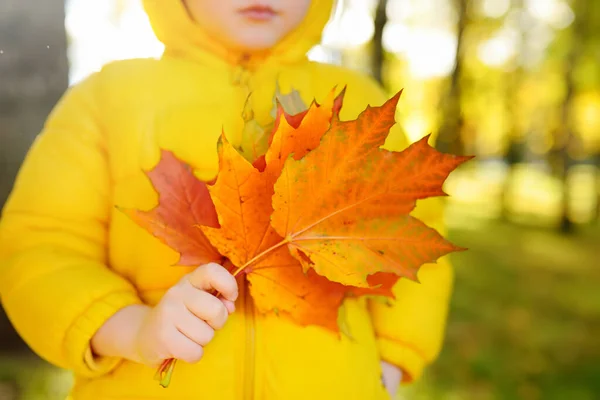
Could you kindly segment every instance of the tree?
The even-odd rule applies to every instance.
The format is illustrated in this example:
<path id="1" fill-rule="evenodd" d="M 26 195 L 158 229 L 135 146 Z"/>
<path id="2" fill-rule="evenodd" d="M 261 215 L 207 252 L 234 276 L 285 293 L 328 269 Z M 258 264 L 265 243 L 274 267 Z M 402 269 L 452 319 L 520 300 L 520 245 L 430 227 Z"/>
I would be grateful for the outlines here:
<path id="1" fill-rule="evenodd" d="M 455 6 L 457 11 L 458 17 L 456 32 L 457 39 L 455 64 L 450 79 L 450 87 L 441 100 L 440 107 L 442 111 L 442 121 L 436 146 L 440 151 L 455 154 L 463 154 L 464 148 L 461 133 L 463 118 L 461 111 L 461 98 L 462 94 L 461 87 L 462 63 L 462 50 L 464 34 L 468 22 L 467 15 L 468 0 L 455 0 Z"/>
<path id="2" fill-rule="evenodd" d="M 581 145 L 581 142 L 574 131 L 573 120 L 571 114 L 574 108 L 573 104 L 578 86 L 576 74 L 576 67 L 585 50 L 585 41 L 588 36 L 587 21 L 587 10 L 588 2 L 584 0 L 578 0 L 574 2 L 576 17 L 573 24 L 571 36 L 570 50 L 565 60 L 564 67 L 564 71 L 566 79 L 566 92 L 560 112 L 561 114 L 561 128 L 559 132 L 560 139 L 558 149 L 560 169 L 559 174 L 562 181 L 563 189 L 563 196 L 560 229 L 562 233 L 569 233 L 573 231 L 573 223 L 569 217 L 570 205 L 570 188 L 568 176 L 570 169 L 575 162 L 573 155 Z"/>
<path id="3" fill-rule="evenodd" d="M 379 0 L 375 15 L 374 24 L 373 48 L 372 61 L 372 72 L 373 76 L 378 82 L 383 83 L 383 67 L 385 55 L 385 51 L 383 45 L 383 33 L 387 20 L 387 15 L 386 11 L 387 7 L 387 0 Z"/>
<path id="4" fill-rule="evenodd" d="M 64 0 L 51 0 L 40 2 L 36 0 L 1 0 L 0 5 L 0 190 L 0 206 L 3 205 L 11 189 L 17 171 L 29 147 L 40 130 L 49 113 L 68 85 L 68 66 Z M 0 312 L 0 344 L 12 348 L 11 344 L 17 340 L 4 314 Z"/>
<path id="5" fill-rule="evenodd" d="M 519 32 L 518 40 L 516 42 L 516 54 L 518 54 L 514 62 L 514 71 L 508 73 L 504 88 L 505 88 L 504 98 L 510 119 L 510 130 L 508 136 L 508 142 L 505 160 L 507 164 L 507 173 L 503 185 L 501 200 L 501 218 L 508 221 L 510 216 L 509 207 L 510 191 L 514 178 L 514 166 L 518 163 L 523 161 L 526 150 L 526 136 L 519 123 L 519 109 L 521 106 L 519 100 L 515 99 L 515 95 L 525 80 L 526 72 L 523 67 L 521 58 L 525 50 L 525 43 L 527 39 L 527 33 L 521 19 L 518 26 Z M 512 3 L 513 10 L 523 14 L 523 0 L 516 0 Z"/>

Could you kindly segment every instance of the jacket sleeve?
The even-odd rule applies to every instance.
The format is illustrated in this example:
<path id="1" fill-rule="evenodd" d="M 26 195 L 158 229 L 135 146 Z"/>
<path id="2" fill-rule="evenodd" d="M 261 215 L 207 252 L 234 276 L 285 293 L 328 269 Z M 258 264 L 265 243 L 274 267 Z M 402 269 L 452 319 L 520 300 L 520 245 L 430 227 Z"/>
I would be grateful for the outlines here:
<path id="1" fill-rule="evenodd" d="M 0 220 L 0 299 L 10 320 L 25 342 L 41 357 L 57 366 L 68 369 L 81 376 L 98 376 L 109 372 L 119 363 L 119 359 L 92 356 L 90 340 L 99 327 L 118 310 L 129 305 L 142 303 L 130 282 L 113 272 L 107 265 L 107 243 L 109 216 L 111 205 L 110 177 L 97 100 L 98 76 L 94 75 L 76 86 L 70 88 L 56 106 L 29 151 L 21 168 Z"/>
<path id="2" fill-rule="evenodd" d="M 401 368 L 403 372 L 403 383 L 407 384 L 420 378 L 425 367 L 436 359 L 441 349 L 444 338 L 448 311 L 453 282 L 453 270 L 447 255 L 435 263 L 423 265 L 418 274 L 419 283 L 401 278 L 394 288 L 395 300 L 386 303 L 379 301 L 370 301 L 370 310 L 380 352 L 382 359 Z M 429 198 L 417 201 L 417 206 L 411 214 L 445 237 L 447 233 L 444 223 L 444 198 Z M 351 91 L 350 84 L 348 94 L 355 91 L 360 99 L 351 101 L 362 101 L 361 110 L 366 107 L 365 100 L 374 106 L 383 104 L 389 97 L 373 80 L 365 79 L 360 86 Z M 397 123 L 392 129 L 384 146 L 388 150 L 400 151 L 408 146 L 409 140 Z M 402 97 L 398 107 L 402 107 Z"/>
<path id="3" fill-rule="evenodd" d="M 418 273 L 419 283 L 404 279 L 400 279 L 394 288 L 395 299 L 388 304 L 372 300 L 370 305 L 372 318 L 382 359 L 401 368 L 403 372 L 403 383 L 410 383 L 420 378 L 425 367 L 436 359 L 442 347 L 445 331 L 449 303 L 453 282 L 453 270 L 447 255 L 437 260 L 437 264 L 424 264 Z M 412 215 L 438 231 L 441 235 L 446 236 L 443 220 L 443 209 L 442 200 L 437 198 L 419 201 Z"/>

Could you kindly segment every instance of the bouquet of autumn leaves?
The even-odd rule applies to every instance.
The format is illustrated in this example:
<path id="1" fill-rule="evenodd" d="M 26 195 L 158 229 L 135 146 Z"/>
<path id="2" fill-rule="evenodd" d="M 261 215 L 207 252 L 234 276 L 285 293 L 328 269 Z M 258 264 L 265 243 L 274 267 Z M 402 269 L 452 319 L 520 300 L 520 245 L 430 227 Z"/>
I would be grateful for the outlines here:
<path id="1" fill-rule="evenodd" d="M 315 101 L 308 107 L 302 107 L 297 92 L 282 97 L 276 104 L 276 115 L 272 127 L 252 129 L 252 118 L 247 116 L 243 145 L 237 149 L 222 135 L 218 143 L 219 169 L 216 179 L 209 183 L 198 180 L 187 166 L 168 151 L 163 150 L 159 164 L 147 174 L 159 196 L 159 205 L 150 211 L 124 210 L 135 222 L 180 254 L 179 265 L 195 266 L 211 262 L 221 263 L 235 276 L 245 273 L 257 311 L 290 318 L 300 325 L 315 325 L 339 333 L 338 312 L 344 299 L 350 296 L 376 296 L 393 297 L 392 288 L 401 277 L 416 280 L 419 267 L 453 251 L 462 250 L 447 241 L 434 230 L 410 215 L 418 199 L 445 195 L 442 186 L 450 172 L 470 158 L 440 153 L 427 144 L 428 135 L 399 153 L 381 149 L 394 122 L 400 92 L 379 107 L 368 106 L 355 120 L 343 121 L 339 120 L 345 89 L 336 98 L 334 89 L 321 105 Z M 166 360 L 156 372 L 163 386 L 167 387 L 176 360 Z"/>

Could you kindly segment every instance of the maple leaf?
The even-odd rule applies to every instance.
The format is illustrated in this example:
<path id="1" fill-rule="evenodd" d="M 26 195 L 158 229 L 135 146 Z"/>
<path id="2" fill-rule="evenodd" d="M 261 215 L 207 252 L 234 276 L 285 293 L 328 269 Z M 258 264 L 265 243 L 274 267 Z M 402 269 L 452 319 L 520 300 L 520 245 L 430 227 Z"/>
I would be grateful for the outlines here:
<path id="1" fill-rule="evenodd" d="M 285 240 L 292 255 L 303 264 L 305 270 L 311 268 L 332 281 L 359 287 L 369 287 L 368 276 L 378 272 L 388 272 L 416 280 L 418 267 L 451 252 L 460 250 L 422 222 L 408 215 L 414 209 L 417 199 L 445 195 L 442 189 L 443 183 L 451 171 L 472 157 L 459 157 L 438 152 L 427 144 L 427 136 L 400 153 L 381 149 L 392 125 L 400 92 L 380 107 L 368 107 L 356 120 L 343 122 L 335 118 L 328 132 L 322 137 L 320 145 L 301 159 L 289 158 L 274 188 L 272 226 Z"/>
<path id="2" fill-rule="evenodd" d="M 302 99 L 301 94 L 297 90 L 292 87 L 290 92 L 286 94 L 281 93 L 279 82 L 276 82 L 275 94 L 273 98 L 273 107 L 271 111 L 271 116 L 275 118 L 280 107 L 289 115 L 296 115 L 305 112 L 308 108 Z"/>
<path id="3" fill-rule="evenodd" d="M 254 162 L 265 154 L 270 143 L 270 139 L 274 130 L 280 109 L 284 111 L 287 115 L 293 116 L 300 120 L 308 108 L 304 103 L 298 91 L 292 88 L 289 94 L 282 94 L 278 82 L 276 82 L 276 90 L 273 99 L 273 107 L 270 114 L 274 121 L 264 125 L 260 124 L 255 118 L 252 102 L 252 93 L 249 94 L 246 100 L 242 114 L 244 125 L 242 132 L 241 142 L 238 149 L 247 161 Z"/>
<path id="4" fill-rule="evenodd" d="M 300 264 L 282 244 L 283 240 L 270 225 L 271 201 L 274 180 L 268 172 L 260 172 L 244 159 L 222 135 L 219 145 L 220 170 L 216 181 L 209 189 L 219 216 L 221 228 L 217 229 L 204 227 L 202 229 L 213 245 L 237 267 L 233 274 L 246 273 L 252 295 L 259 311 L 266 312 L 276 310 L 290 314 L 294 319 L 302 324 L 314 323 L 335 330 L 335 325 L 337 309 L 343 300 L 344 292 L 340 290 L 334 291 L 330 288 L 339 285 L 315 274 L 304 274 Z"/>
<path id="5" fill-rule="evenodd" d="M 252 166 L 231 146 L 223 135 L 219 143 L 220 172 L 215 183 L 209 189 L 219 216 L 221 229 L 202 228 L 206 235 L 222 254 L 239 268 L 232 272 L 236 275 L 245 271 L 257 309 L 263 313 L 276 310 L 287 314 L 298 323 L 305 325 L 319 325 L 338 332 L 337 315 L 339 307 L 346 296 L 377 295 L 392 296 L 391 288 L 398 279 L 396 275 L 382 274 L 374 279 L 373 288 L 354 288 L 330 281 L 312 271 L 303 272 L 300 264 L 285 247 L 285 240 L 271 227 L 270 218 L 273 211 L 271 204 L 274 183 L 288 155 L 301 157 L 319 144 L 320 135 L 327 130 L 337 103 L 338 111 L 343 94 L 334 100 L 333 91 L 322 106 L 314 103 L 296 128 L 289 125 L 287 120 L 282 121 L 267 154 L 267 168 L 263 173 Z"/>
<path id="6" fill-rule="evenodd" d="M 222 137 L 219 144 L 220 164 L 220 172 L 214 185 L 209 187 L 221 224 L 221 229 L 203 227 L 202 229 L 213 245 L 238 268 L 232 271 L 235 276 L 242 272 L 246 273 L 252 296 L 259 311 L 264 313 L 274 311 L 287 314 L 298 323 L 305 325 L 313 324 L 323 326 L 334 331 L 338 330 L 336 323 L 338 309 L 346 295 L 351 289 L 337 283 L 331 282 L 311 271 L 305 274 L 300 264 L 284 246 L 284 241 L 270 225 L 271 201 L 274 180 L 267 171 L 261 173 L 249 163 Z M 371 294 L 381 293 L 379 288 Z M 356 295 L 367 294 L 358 291 Z"/>
<path id="7" fill-rule="evenodd" d="M 334 91 L 331 91 L 322 106 L 314 101 L 308 110 L 300 116 L 287 116 L 283 108 L 279 108 L 275 129 L 269 143 L 269 147 L 265 155 L 266 165 L 271 176 L 275 178 L 279 176 L 285 162 L 289 156 L 300 159 L 318 146 L 323 135 L 330 127 L 332 119 L 337 116 L 334 104 L 343 102 L 344 91 L 336 98 L 334 98 Z"/>
<path id="8" fill-rule="evenodd" d="M 251 100 L 252 93 L 250 93 L 246 100 L 242 114 L 244 125 L 242 129 L 241 142 L 237 150 L 249 161 L 252 161 L 256 159 L 265 152 L 268 146 L 268 127 L 260 124 L 255 118 Z"/>
<path id="9" fill-rule="evenodd" d="M 245 268 L 257 253 L 258 249 L 264 247 L 264 243 L 270 243 L 270 234 L 278 235 L 271 229 L 269 221 L 271 212 L 270 200 L 273 192 L 272 185 L 266 177 L 249 163 L 227 140 L 223 134 L 218 143 L 219 159 L 219 171 L 215 183 L 208 188 L 219 217 L 220 228 L 216 229 L 212 227 L 201 227 L 203 232 L 213 245 L 237 267 Z"/>
<path id="10" fill-rule="evenodd" d="M 327 129 L 324 125 L 318 125 L 324 123 L 328 126 L 332 119 L 339 117 L 339 113 L 343 104 L 346 88 L 344 88 L 334 99 L 333 97 L 337 87 L 334 87 L 325 100 L 323 106 L 319 105 L 315 100 L 311 103 L 310 107 L 296 114 L 290 114 L 285 107 L 276 99 L 275 119 L 273 124 L 271 133 L 268 139 L 268 148 L 272 148 L 275 135 L 279 132 L 279 137 L 284 137 L 300 127 L 304 119 L 308 114 L 310 108 L 320 108 L 322 112 L 318 115 L 310 114 L 315 118 L 312 118 L 310 124 L 317 124 L 310 127 L 306 123 L 300 132 L 296 133 L 294 138 L 287 139 L 291 145 L 296 145 L 294 153 L 297 158 L 305 154 L 313 148 L 317 146 L 320 138 Z M 262 154 L 252 164 L 261 171 L 266 167 L 266 154 Z M 284 125 L 280 126 L 282 120 L 286 121 Z M 276 144 L 275 147 L 279 146 L 281 144 Z M 281 130 L 285 130 L 285 132 L 280 132 Z"/>
<path id="11" fill-rule="evenodd" d="M 375 274 L 370 281 L 372 288 L 357 288 L 330 281 L 319 275 L 312 269 L 304 273 L 299 263 L 289 252 L 285 247 L 278 247 L 267 253 L 260 263 L 252 268 L 246 277 L 250 283 L 250 291 L 257 309 L 263 313 L 274 312 L 287 315 L 296 323 L 303 326 L 314 325 L 323 327 L 333 332 L 340 332 L 341 328 L 339 324 L 339 310 L 344 300 L 349 297 L 370 296 L 393 298 L 392 288 L 400 277 L 392 274 Z M 343 333 L 350 335 L 349 331 Z"/>
<path id="12" fill-rule="evenodd" d="M 329 93 L 322 106 L 314 100 L 309 107 L 305 108 L 303 111 L 293 114 L 289 113 L 287 108 L 276 100 L 275 120 L 271 134 L 269 138 L 269 147 L 271 147 L 274 138 L 280 128 L 280 123 L 283 117 L 288 125 L 294 129 L 298 129 L 311 108 L 322 108 L 321 116 L 326 115 L 331 123 L 332 118 L 339 118 L 339 114 L 343 105 L 343 102 L 346 91 L 346 87 L 334 98 L 335 93 L 337 88 L 335 86 Z M 296 143 L 295 156 L 299 158 L 298 153 L 304 150 L 303 154 L 317 146 L 310 138 L 320 137 L 326 132 L 318 127 L 312 127 L 312 129 L 318 128 L 314 131 L 305 127 L 302 134 L 299 133 L 295 135 L 298 142 Z M 285 135 L 280 132 L 279 136 Z"/>
<path id="13" fill-rule="evenodd" d="M 195 177 L 189 167 L 177 159 L 171 152 L 162 150 L 160 162 L 151 170 L 146 173 L 159 197 L 159 204 L 150 211 L 143 211 L 116 207 L 140 226 L 152 234 L 163 243 L 175 250 L 181 255 L 176 264 L 186 266 L 195 266 L 211 262 L 222 262 L 222 257 L 210 243 L 199 227 L 202 226 L 219 227 L 217 214 L 209 194 L 206 184 Z"/>

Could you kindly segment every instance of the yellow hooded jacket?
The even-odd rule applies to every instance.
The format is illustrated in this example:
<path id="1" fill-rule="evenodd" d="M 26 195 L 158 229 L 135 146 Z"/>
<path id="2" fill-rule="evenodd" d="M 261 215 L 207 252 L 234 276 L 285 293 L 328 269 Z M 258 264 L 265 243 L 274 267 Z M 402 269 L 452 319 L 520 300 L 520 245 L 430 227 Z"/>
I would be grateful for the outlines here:
<path id="1" fill-rule="evenodd" d="M 347 324 L 353 338 L 339 338 L 318 327 L 301 327 L 277 315 L 259 315 L 249 306 L 246 288 L 226 326 L 205 349 L 205 357 L 197 364 L 178 363 L 171 386 L 163 390 L 153 378 L 155 369 L 120 359 L 92 357 L 89 341 L 97 329 L 120 308 L 139 303 L 156 304 L 165 290 L 192 269 L 172 266 L 179 256 L 124 216 L 114 206 L 149 209 L 157 205 L 157 196 L 143 171 L 158 163 L 159 148 L 169 149 L 194 167 L 199 178 L 212 179 L 217 171 L 216 141 L 223 128 L 232 143 L 239 142 L 243 124 L 241 112 L 249 90 L 253 90 L 258 121 L 268 123 L 276 79 L 284 93 L 295 87 L 308 105 L 314 98 L 322 102 L 333 87 L 348 87 L 341 119 L 355 118 L 368 104 L 381 105 L 388 96 L 369 78 L 340 67 L 309 62 L 304 54 L 320 40 L 321 31 L 330 16 L 333 0 L 313 1 L 305 21 L 270 52 L 243 58 L 218 44 L 190 19 L 181 1 L 149 0 L 143 1 L 156 35 L 167 47 L 161 60 L 131 60 L 114 62 L 68 90 L 53 111 L 26 158 L 4 210 L 0 228 L 0 294 L 4 308 L 19 333 L 34 351 L 51 363 L 73 371 L 76 379 L 71 395 L 74 400 L 131 399 L 383 399 L 388 397 L 381 383 L 380 359 L 399 365 L 405 372 L 405 384 L 416 379 L 440 351 L 453 275 L 447 256 L 421 269 L 420 284 L 402 279 L 396 287 L 397 299 L 392 306 L 355 298 L 346 302 Z M 415 215 L 444 234 L 441 205 L 435 199 L 420 202 Z M 407 146 L 403 135 L 394 129 L 386 146 L 397 151 Z"/>

